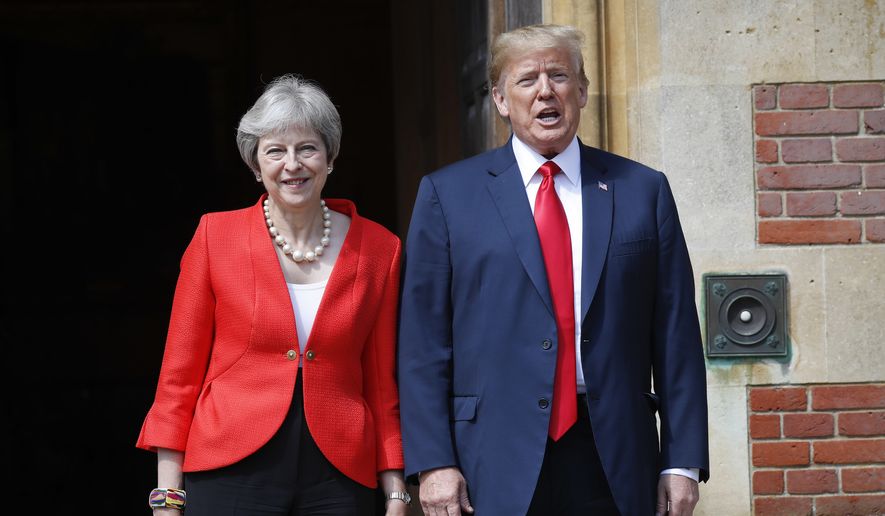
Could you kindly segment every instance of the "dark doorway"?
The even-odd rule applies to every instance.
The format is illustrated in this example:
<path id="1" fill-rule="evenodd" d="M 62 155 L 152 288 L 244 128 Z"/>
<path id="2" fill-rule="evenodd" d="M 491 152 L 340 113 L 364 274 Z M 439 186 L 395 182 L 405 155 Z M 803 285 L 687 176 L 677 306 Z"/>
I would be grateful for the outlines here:
<path id="1" fill-rule="evenodd" d="M 212 1 L 78 2 L 28 0 L 0 4 L 0 159 L 5 267 L 0 332 L 6 357 L 3 411 L 9 454 L 4 460 L 7 478 L 16 479 L 16 499 L 53 514 L 147 514 L 146 494 L 155 484 L 155 455 L 133 448 L 141 422 L 153 398 L 180 257 L 203 212 L 241 208 L 253 204 L 261 192 L 237 154 L 234 138 L 237 121 L 271 78 L 290 71 L 320 82 L 340 108 L 344 126 L 342 151 L 325 194 L 353 199 L 363 214 L 398 232 L 402 223 L 396 206 L 405 200 L 397 198 L 396 168 L 384 164 L 393 149 L 395 95 L 389 6 L 387 2 Z"/>

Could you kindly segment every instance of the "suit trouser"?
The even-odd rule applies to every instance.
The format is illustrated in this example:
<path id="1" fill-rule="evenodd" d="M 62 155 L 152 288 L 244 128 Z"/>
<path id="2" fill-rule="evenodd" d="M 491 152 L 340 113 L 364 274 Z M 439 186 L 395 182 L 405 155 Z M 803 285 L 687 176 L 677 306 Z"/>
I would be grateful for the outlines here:
<path id="1" fill-rule="evenodd" d="M 374 514 L 376 491 L 352 480 L 336 469 L 322 454 L 309 432 L 303 413 L 303 392 L 301 375 L 299 374 L 289 412 L 279 430 L 268 443 L 251 455 L 232 465 L 214 470 L 185 474 L 185 489 L 187 493 L 186 516 L 286 516 L 319 514 L 345 516 Z"/>
<path id="2" fill-rule="evenodd" d="M 578 421 L 557 441 L 548 438 L 539 479 L 527 515 L 532 516 L 576 516 L 581 515 L 606 516 L 619 514 L 603 469 L 595 443 L 585 395 L 578 395 Z"/>

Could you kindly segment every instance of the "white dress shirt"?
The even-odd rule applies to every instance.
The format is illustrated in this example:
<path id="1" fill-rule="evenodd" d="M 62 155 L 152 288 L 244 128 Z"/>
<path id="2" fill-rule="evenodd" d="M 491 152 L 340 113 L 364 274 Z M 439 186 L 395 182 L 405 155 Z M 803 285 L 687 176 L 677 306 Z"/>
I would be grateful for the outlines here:
<path id="1" fill-rule="evenodd" d="M 519 139 L 514 135 L 512 139 L 512 148 L 526 189 L 526 193 L 533 213 L 536 197 L 543 177 L 537 172 L 541 165 L 549 160 L 555 162 L 564 173 L 554 176 L 554 187 L 566 214 L 572 246 L 572 263 L 574 292 L 575 334 L 577 393 L 586 393 L 586 386 L 582 368 L 580 340 L 581 324 L 581 285 L 583 220 L 580 158 L 580 149 L 576 135 L 565 150 L 550 160 L 542 156 Z M 660 474 L 676 474 L 699 480 L 699 468 L 673 468 L 663 470 Z"/>

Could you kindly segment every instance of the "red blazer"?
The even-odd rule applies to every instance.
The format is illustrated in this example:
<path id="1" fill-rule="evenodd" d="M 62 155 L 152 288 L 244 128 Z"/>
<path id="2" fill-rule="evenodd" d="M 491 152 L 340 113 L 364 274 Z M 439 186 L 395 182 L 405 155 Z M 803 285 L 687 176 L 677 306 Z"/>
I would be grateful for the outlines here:
<path id="1" fill-rule="evenodd" d="M 293 311 L 285 280 L 263 216 L 263 196 L 253 208 L 204 215 L 182 259 L 156 397 L 142 427 L 136 446 L 150 450 L 165 448 L 185 451 L 183 471 L 200 471 L 227 466 L 255 452 L 275 434 L 287 414 L 299 369 L 299 347 Z M 306 348 L 316 354 L 312 360 L 303 359 L 304 414 L 311 433 L 326 458 L 348 477 L 368 487 L 376 487 L 378 471 L 403 468 L 397 387 L 395 383 L 395 339 L 401 246 L 398 238 L 381 226 L 359 216 L 350 200 L 326 200 L 330 209 L 349 215 L 352 222 L 328 282 Z"/>

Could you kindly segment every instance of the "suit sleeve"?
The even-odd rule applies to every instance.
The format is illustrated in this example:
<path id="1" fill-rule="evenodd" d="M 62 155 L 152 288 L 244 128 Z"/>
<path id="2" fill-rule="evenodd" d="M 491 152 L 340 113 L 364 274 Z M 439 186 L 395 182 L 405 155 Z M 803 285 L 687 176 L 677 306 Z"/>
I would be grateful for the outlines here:
<path id="1" fill-rule="evenodd" d="M 180 273 L 175 292 L 168 334 L 154 403 L 145 419 L 137 443 L 137 447 L 154 451 L 158 448 L 181 450 L 185 449 L 198 395 L 207 369 L 214 331 L 215 299 L 210 280 L 209 255 L 207 248 L 208 216 L 203 216 L 192 240 L 182 257 Z"/>
<path id="2" fill-rule="evenodd" d="M 708 431 L 705 368 L 695 300 L 693 272 L 674 200 L 666 178 L 662 173 L 657 202 L 658 236 L 659 241 L 654 322 L 654 358 L 653 371 L 655 390 L 660 397 L 661 442 L 662 468 L 700 468 L 700 480 L 706 481 L 709 477 Z"/>
<path id="3" fill-rule="evenodd" d="M 367 345 L 363 352 L 364 392 L 374 420 L 376 441 L 376 459 L 377 471 L 403 468 L 399 405 L 395 374 L 396 325 L 399 291 L 401 250 L 400 240 L 396 238 L 396 244 L 385 284 L 375 325 L 369 336 Z"/>
<path id="4" fill-rule="evenodd" d="M 449 235 L 443 210 L 432 180 L 426 176 L 420 184 L 407 237 L 400 318 L 399 353 L 399 376 L 406 475 L 457 464 L 450 426 L 449 396 L 452 390 L 452 330 L 451 287 L 452 269 L 449 248 Z"/>

